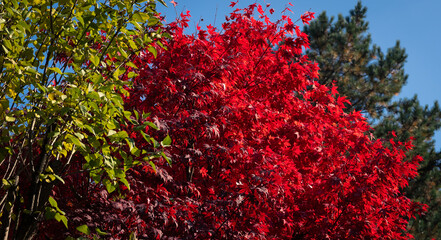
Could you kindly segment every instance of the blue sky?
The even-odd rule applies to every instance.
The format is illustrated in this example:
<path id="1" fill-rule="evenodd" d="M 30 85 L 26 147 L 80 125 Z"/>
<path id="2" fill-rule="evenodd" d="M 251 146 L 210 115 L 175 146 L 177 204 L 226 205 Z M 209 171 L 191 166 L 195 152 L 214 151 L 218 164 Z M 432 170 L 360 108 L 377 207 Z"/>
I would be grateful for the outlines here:
<path id="1" fill-rule="evenodd" d="M 432 106 L 434 101 L 441 102 L 441 18 L 439 14 L 441 10 L 441 0 L 422 0 L 418 1 L 406 0 L 363 0 L 362 4 L 368 8 L 367 17 L 370 32 L 374 43 L 381 47 L 383 51 L 395 45 L 396 40 L 400 40 L 401 46 L 405 48 L 408 55 L 405 71 L 409 76 L 407 85 L 403 87 L 399 98 L 405 97 L 410 98 L 417 94 L 421 104 Z M 225 0 L 176 0 L 177 4 L 176 8 L 167 0 L 168 8 L 161 7 L 157 8 L 166 18 L 167 22 L 174 20 L 181 11 L 189 10 L 192 17 L 189 27 L 194 29 L 197 22 L 202 25 L 214 24 L 219 27 L 227 15 L 232 9 L 228 6 L 231 1 Z M 338 1 L 320 0 L 293 0 L 291 9 L 294 13 L 291 17 L 297 20 L 304 11 L 312 11 L 318 14 L 325 10 L 329 16 L 336 16 L 341 12 L 345 17 L 356 4 L 358 0 L 342 0 Z M 240 0 L 237 6 L 242 7 L 255 2 L 262 4 L 270 3 L 275 10 L 276 17 L 280 17 L 280 12 L 287 6 L 289 1 L 279 0 L 252 1 Z M 435 136 L 437 149 L 441 149 L 441 133 L 439 130 Z"/>

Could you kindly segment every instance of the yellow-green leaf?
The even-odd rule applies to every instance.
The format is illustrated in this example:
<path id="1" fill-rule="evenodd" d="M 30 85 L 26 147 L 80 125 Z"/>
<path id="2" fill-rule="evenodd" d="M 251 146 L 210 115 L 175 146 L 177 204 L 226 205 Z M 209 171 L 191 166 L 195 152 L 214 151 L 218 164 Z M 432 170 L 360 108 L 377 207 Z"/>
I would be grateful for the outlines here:
<path id="1" fill-rule="evenodd" d="M 85 150 L 85 145 L 76 137 L 70 134 L 67 134 L 66 137 L 68 139 L 74 144 L 80 147 Z"/>
<path id="2" fill-rule="evenodd" d="M 61 70 L 57 67 L 52 67 L 50 68 L 47 69 L 54 71 L 52 72 L 55 72 L 59 74 L 63 74 Z"/>
<path id="3" fill-rule="evenodd" d="M 97 228 L 95 229 L 98 234 L 101 235 L 108 235 L 110 234 L 102 231 L 98 228 Z"/>
<path id="4" fill-rule="evenodd" d="M 152 53 L 156 59 L 157 55 L 157 51 L 153 46 L 149 46 L 148 49 L 148 51 Z"/>
<path id="5" fill-rule="evenodd" d="M 91 55 L 90 57 L 90 61 L 96 66 L 100 65 L 99 64 L 100 59 L 99 56 L 95 55 Z"/>
<path id="6" fill-rule="evenodd" d="M 135 43 L 134 41 L 130 40 L 128 41 L 130 46 L 132 49 L 133 50 L 137 50 L 138 48 L 138 47 Z"/>
<path id="7" fill-rule="evenodd" d="M 49 202 L 52 207 L 57 208 L 58 206 L 56 200 L 50 196 L 49 198 Z"/>
<path id="8" fill-rule="evenodd" d="M 83 224 L 85 225 L 78 226 L 76 229 L 80 232 L 87 235 L 90 235 L 91 231 L 90 233 L 90 230 L 87 225 Z"/>
<path id="9" fill-rule="evenodd" d="M 11 116 L 6 116 L 5 119 L 7 122 L 15 122 L 16 118 Z"/>
<path id="10" fill-rule="evenodd" d="M 134 20 L 140 22 L 145 22 L 150 18 L 148 14 L 142 12 L 138 12 L 134 14 L 133 17 Z"/>
<path id="11" fill-rule="evenodd" d="M 161 145 L 165 147 L 170 145 L 172 141 L 169 135 L 167 135 L 161 143 Z"/>

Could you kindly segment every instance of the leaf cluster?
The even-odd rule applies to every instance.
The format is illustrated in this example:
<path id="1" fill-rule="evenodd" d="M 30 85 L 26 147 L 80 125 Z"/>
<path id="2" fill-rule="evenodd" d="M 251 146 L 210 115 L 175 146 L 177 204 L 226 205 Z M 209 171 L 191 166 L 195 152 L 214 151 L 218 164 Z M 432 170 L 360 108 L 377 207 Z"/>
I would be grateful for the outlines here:
<path id="1" fill-rule="evenodd" d="M 82 165 L 81 171 L 87 172 L 93 182 L 103 184 L 109 192 L 115 191 L 121 183 L 128 187 L 125 172 L 136 163 L 134 158 L 153 156 L 160 153 L 144 151 L 138 148 L 126 131 L 136 126 L 140 129 L 153 124 L 148 121 L 137 121 L 132 112 L 125 110 L 123 98 L 127 96 L 132 83 L 126 76 L 134 78 L 132 58 L 144 49 L 156 50 L 151 47 L 162 35 L 159 28 L 160 21 L 157 17 L 155 0 L 109 0 L 105 1 L 83 0 L 9 0 L 0 2 L 0 175 L 2 179 L 0 209 L 2 214 L 0 235 L 17 239 L 31 239 L 36 233 L 36 227 L 46 210 L 45 216 L 67 224 L 63 211 L 59 210 L 54 199 L 50 197 L 54 185 L 64 182 L 64 178 L 69 175 L 73 162 L 80 161 Z M 4 182 L 13 182 L 13 188 Z"/>

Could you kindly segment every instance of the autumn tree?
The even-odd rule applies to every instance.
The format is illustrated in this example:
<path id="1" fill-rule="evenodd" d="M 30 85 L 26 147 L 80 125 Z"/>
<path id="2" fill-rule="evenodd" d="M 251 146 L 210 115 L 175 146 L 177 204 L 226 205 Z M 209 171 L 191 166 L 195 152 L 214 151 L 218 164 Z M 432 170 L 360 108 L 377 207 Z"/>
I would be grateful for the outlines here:
<path id="1" fill-rule="evenodd" d="M 2 181 L 0 188 L 0 212 L 1 217 L 0 234 L 1 239 L 31 239 L 36 236 L 39 225 L 46 219 L 54 219 L 67 227 L 68 221 L 64 212 L 54 198 L 53 188 L 62 183 L 74 171 L 84 172 L 85 182 L 101 183 L 110 193 L 118 188 L 120 183 L 129 186 L 124 173 L 133 165 L 132 156 L 155 155 L 138 149 L 125 130 L 130 123 L 131 128 L 151 122 L 133 122 L 132 112 L 124 109 L 123 97 L 127 96 L 130 82 L 121 80 L 120 75 L 125 74 L 131 76 L 136 75 L 130 69 L 132 57 L 138 54 L 140 49 L 148 48 L 161 34 L 156 27 L 159 23 L 156 14 L 154 1 L 142 1 L 110 0 L 106 1 L 84 0 L 37 0 L 25 1 L 7 0 L 0 2 L 0 175 Z M 124 149 L 124 154 L 115 155 Z M 80 163 L 76 159 L 84 159 Z"/>
<path id="2" fill-rule="evenodd" d="M 409 237 L 404 231 L 409 219 L 423 207 L 405 197 L 400 191 L 415 174 L 419 157 L 405 162 L 406 153 L 412 146 L 411 142 L 373 139 L 369 133 L 371 128 L 359 111 L 344 112 L 347 98 L 339 95 L 336 87 L 327 87 L 317 81 L 319 68 L 302 53 L 309 45 L 307 36 L 287 15 L 275 23 L 270 20 L 261 6 L 254 4 L 244 9 L 236 9 L 230 14 L 220 30 L 210 26 L 205 29 L 199 28 L 197 34 L 189 35 L 184 32 L 189 20 L 189 14 L 182 14 L 181 18 L 162 29 L 172 36 L 159 42 L 168 50 L 156 45 L 157 55 L 144 50 L 133 59 L 136 77 L 124 74 L 122 78 L 134 82 L 129 96 L 124 98 L 125 107 L 140 112 L 152 112 L 150 116 L 136 116 L 134 120 L 155 122 L 159 131 L 147 125 L 142 133 L 127 132 L 141 148 L 150 151 L 153 146 L 141 143 L 151 136 L 157 139 L 171 137 L 172 142 L 162 158 L 153 161 L 155 169 L 146 162 L 127 171 L 127 179 L 131 187 L 110 193 L 101 184 L 88 184 L 80 171 L 66 179 L 67 185 L 58 185 L 55 196 L 68 218 L 77 225 L 85 224 L 84 234 L 99 229 L 113 239 L 164 239 L 168 238 L 195 239 L 405 239 Z M 40 228 L 42 238 L 60 234 L 61 225 L 55 221 Z M 74 229 L 64 232 L 64 237 L 80 237 L 80 233 Z M 314 15 L 307 12 L 301 19 L 306 23 Z M 275 44 L 285 42 L 276 49 Z"/>
<path id="3" fill-rule="evenodd" d="M 410 231 L 419 239 L 441 238 L 441 227 L 439 220 L 441 216 L 440 167 L 441 152 L 436 150 L 432 139 L 436 130 L 441 128 L 441 109 L 436 101 L 432 107 L 421 106 L 416 96 L 410 99 L 401 99 L 393 102 L 393 96 L 398 94 L 405 83 L 408 76 L 404 71 L 404 65 L 407 55 L 398 41 L 395 46 L 384 52 L 372 42 L 368 29 L 368 22 L 365 20 L 367 9 L 359 2 L 346 18 L 340 15 L 336 18 L 327 16 L 325 11 L 303 29 L 310 37 L 310 48 L 307 52 L 310 59 L 318 63 L 320 76 L 317 81 L 330 87 L 336 85 L 341 95 L 347 96 L 351 104 L 345 111 L 357 110 L 362 111 L 374 127 L 374 136 L 378 138 L 390 138 L 392 130 L 396 133 L 399 141 L 405 142 L 413 135 L 415 148 L 407 153 L 409 160 L 418 155 L 422 156 L 424 160 L 419 169 L 419 176 L 412 181 L 407 189 L 407 196 L 413 199 L 429 205 L 430 210 L 424 215 L 411 222 L 409 226 Z"/>

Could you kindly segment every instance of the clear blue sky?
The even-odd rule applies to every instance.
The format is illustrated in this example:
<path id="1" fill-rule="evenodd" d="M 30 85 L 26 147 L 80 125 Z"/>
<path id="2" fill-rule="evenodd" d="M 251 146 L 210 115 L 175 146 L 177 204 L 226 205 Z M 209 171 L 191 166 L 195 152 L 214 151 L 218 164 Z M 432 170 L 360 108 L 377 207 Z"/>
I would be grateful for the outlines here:
<path id="1" fill-rule="evenodd" d="M 381 47 L 383 51 L 395 45 L 396 40 L 400 40 L 408 55 L 405 71 L 409 76 L 407 85 L 403 87 L 399 98 L 405 97 L 410 98 L 417 94 L 421 104 L 432 106 L 434 101 L 441 102 L 441 0 L 422 0 L 418 1 L 408 0 L 363 0 L 363 5 L 368 7 L 367 18 L 369 25 L 369 32 L 371 33 L 373 42 Z M 194 29 L 197 22 L 202 25 L 214 24 L 219 27 L 221 23 L 225 21 L 225 17 L 232 9 L 228 6 L 231 1 L 225 0 L 176 0 L 177 4 L 176 8 L 167 0 L 168 8 L 161 7 L 157 10 L 163 14 L 168 22 L 176 19 L 176 14 L 188 9 L 192 17 L 190 27 Z M 294 13 L 291 18 L 296 19 L 307 10 L 318 14 L 325 10 L 329 16 L 336 16 L 341 12 L 345 17 L 356 4 L 358 0 L 341 0 L 337 1 L 321 0 L 293 0 L 291 9 Z M 282 10 L 287 6 L 289 1 L 281 0 L 262 0 L 252 1 L 240 0 L 237 6 L 242 7 L 256 2 L 264 5 L 268 2 L 276 10 L 275 14 L 278 18 Z M 441 133 L 439 130 L 435 137 L 438 151 L 441 147 Z"/>

